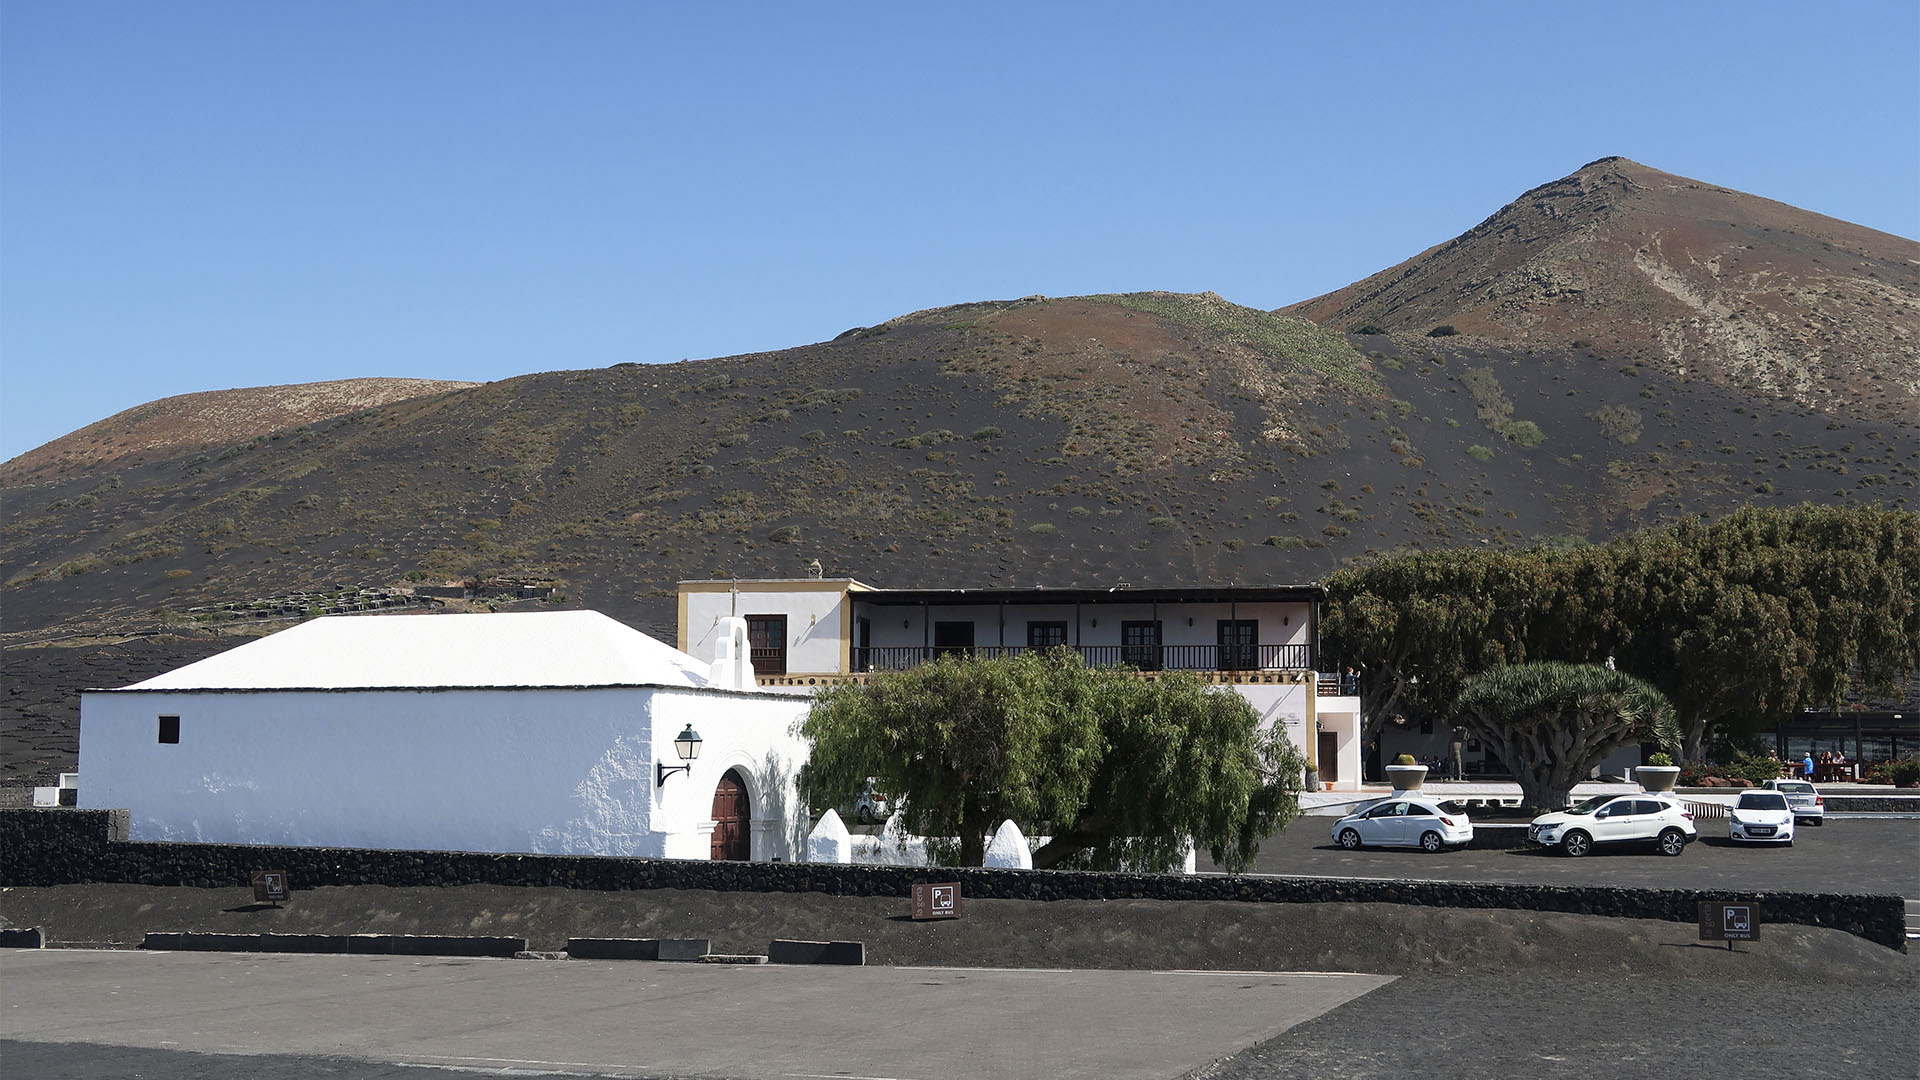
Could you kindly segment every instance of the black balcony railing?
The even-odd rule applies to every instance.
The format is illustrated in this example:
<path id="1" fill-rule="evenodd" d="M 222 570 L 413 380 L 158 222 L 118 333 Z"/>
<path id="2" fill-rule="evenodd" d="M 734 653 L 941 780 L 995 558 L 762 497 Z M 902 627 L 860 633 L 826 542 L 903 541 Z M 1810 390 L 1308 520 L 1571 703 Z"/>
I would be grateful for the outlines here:
<path id="1" fill-rule="evenodd" d="M 1106 667 L 1126 665 L 1143 670 L 1232 671 L 1313 670 L 1312 647 L 1302 644 L 1282 645 L 1173 645 L 1153 646 L 1131 645 L 1083 646 L 1075 649 L 1089 666 Z M 855 672 L 908 669 L 943 654 L 959 653 L 985 657 L 1012 657 L 1046 650 L 1032 647 L 976 646 L 972 647 L 910 646 L 854 648 L 852 658 Z"/>

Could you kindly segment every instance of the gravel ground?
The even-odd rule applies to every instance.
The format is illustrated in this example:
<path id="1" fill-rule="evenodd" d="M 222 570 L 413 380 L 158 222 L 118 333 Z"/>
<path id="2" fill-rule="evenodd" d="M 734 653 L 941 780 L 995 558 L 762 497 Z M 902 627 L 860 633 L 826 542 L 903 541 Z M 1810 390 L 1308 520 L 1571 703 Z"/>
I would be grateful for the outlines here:
<path id="1" fill-rule="evenodd" d="M 1418 1075 L 1426 1080 L 1484 1080 L 1488 1077 L 1645 1080 L 1692 1074 L 1737 1075 L 1746 1080 L 1795 1080 L 1818 1073 L 1856 1080 L 1913 1080 L 1920 1072 L 1920 1026 L 1914 1022 L 1916 983 L 1911 979 L 1865 986 L 1654 979 L 1635 977 L 1595 981 L 1548 974 L 1417 976 L 1397 981 L 1198 1074 L 1206 1080 L 1336 1079 Z"/>

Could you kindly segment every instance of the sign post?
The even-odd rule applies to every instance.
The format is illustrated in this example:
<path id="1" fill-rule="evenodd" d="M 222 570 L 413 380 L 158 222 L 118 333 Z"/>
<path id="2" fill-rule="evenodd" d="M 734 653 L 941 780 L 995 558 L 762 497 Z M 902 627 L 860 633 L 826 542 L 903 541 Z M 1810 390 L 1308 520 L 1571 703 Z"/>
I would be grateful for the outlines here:
<path id="1" fill-rule="evenodd" d="M 1723 902 L 1700 902 L 1698 908 L 1700 941 L 1726 941 L 1729 951 L 1733 951 L 1735 941 L 1753 941 L 1758 939 L 1761 914 L 1759 906 L 1749 903 Z"/>
<path id="2" fill-rule="evenodd" d="M 912 900 L 912 919 L 919 920 L 957 918 L 961 917 L 961 890 L 958 882 L 950 883 L 917 883 L 913 885 Z"/>
<path id="3" fill-rule="evenodd" d="M 270 902 L 275 904 L 288 899 L 290 889 L 287 874 L 282 870 L 254 871 L 251 881 L 255 899 L 259 902 Z"/>

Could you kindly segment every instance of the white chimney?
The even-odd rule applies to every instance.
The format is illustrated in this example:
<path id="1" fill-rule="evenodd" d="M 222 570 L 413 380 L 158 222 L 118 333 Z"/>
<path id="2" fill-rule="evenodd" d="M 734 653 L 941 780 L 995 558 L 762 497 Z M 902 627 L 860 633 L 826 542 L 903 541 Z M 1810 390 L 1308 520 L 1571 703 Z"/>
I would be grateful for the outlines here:
<path id="1" fill-rule="evenodd" d="M 746 620 L 731 616 L 720 619 L 715 647 L 715 656 L 710 669 L 710 677 L 714 687 L 722 689 L 752 691 L 758 688 L 750 657 Z"/>

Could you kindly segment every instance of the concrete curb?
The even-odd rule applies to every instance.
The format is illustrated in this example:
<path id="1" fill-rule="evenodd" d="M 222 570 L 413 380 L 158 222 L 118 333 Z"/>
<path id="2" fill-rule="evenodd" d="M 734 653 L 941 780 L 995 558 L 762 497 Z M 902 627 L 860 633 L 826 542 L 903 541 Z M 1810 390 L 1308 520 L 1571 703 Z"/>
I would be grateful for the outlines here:
<path id="1" fill-rule="evenodd" d="M 483 957 L 510 957 L 527 949 L 525 938 L 388 935 L 313 935 L 176 932 L 150 932 L 144 935 L 142 950 L 298 953 Z"/>
<path id="2" fill-rule="evenodd" d="M 767 958 L 770 964 L 823 964 L 864 966 L 864 946 L 863 942 L 837 941 L 811 941 L 775 939 L 770 943 Z"/>
<path id="3" fill-rule="evenodd" d="M 349 951 L 347 935 L 312 935 L 175 932 L 145 933 L 141 948 L 145 950 L 304 953 L 345 953 Z"/>
<path id="4" fill-rule="evenodd" d="M 697 961 L 711 953 L 711 939 L 648 939 L 572 938 L 567 942 L 566 953 L 575 959 L 637 960 L 652 961 Z"/>
<path id="5" fill-rule="evenodd" d="M 488 957 L 511 958 L 529 948 L 525 938 L 476 936 L 387 935 L 357 934 L 349 937 L 349 953 L 365 955 Z"/>
<path id="6" fill-rule="evenodd" d="M 44 936 L 41 928 L 32 928 L 12 928 L 0 929 L 0 948 L 27 949 L 44 949 Z"/>

